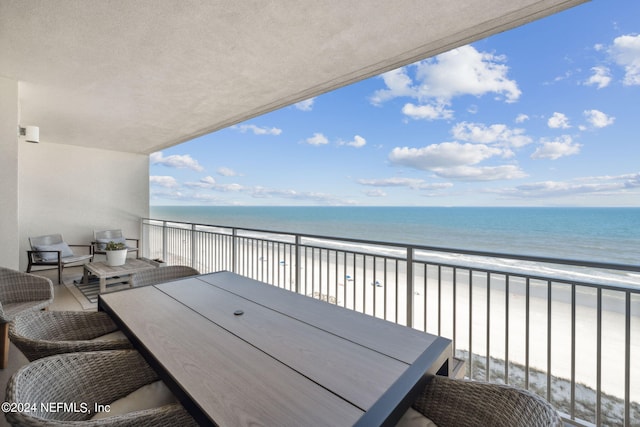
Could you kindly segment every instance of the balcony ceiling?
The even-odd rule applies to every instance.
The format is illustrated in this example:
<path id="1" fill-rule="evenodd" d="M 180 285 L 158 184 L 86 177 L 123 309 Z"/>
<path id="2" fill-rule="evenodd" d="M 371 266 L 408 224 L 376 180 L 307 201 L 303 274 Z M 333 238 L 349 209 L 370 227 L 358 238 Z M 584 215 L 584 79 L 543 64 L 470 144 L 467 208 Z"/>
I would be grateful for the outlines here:
<path id="1" fill-rule="evenodd" d="M 59 143 L 147 154 L 389 70 L 420 60 L 579 4 L 586 0 L 361 0 L 240 0 L 0 0 L 0 76 L 19 81 L 20 124 L 40 126 L 41 143 Z"/>

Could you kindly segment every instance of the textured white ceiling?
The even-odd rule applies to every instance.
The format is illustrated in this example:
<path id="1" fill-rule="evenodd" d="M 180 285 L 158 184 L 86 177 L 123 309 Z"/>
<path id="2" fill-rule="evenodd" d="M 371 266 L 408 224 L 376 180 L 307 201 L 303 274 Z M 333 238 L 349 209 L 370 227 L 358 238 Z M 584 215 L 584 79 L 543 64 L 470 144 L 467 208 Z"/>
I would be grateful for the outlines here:
<path id="1" fill-rule="evenodd" d="M 20 124 L 40 126 L 41 141 L 142 153 L 150 153 L 377 74 L 425 58 L 584 2 L 577 0 L 168 0 L 0 0 L 0 76 L 19 81 Z"/>

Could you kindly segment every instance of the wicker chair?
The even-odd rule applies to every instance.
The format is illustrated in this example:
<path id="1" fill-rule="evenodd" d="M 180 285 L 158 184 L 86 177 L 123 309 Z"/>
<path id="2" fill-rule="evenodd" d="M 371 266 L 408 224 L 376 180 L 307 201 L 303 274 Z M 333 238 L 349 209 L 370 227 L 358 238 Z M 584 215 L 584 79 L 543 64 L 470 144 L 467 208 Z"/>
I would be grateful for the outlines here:
<path id="1" fill-rule="evenodd" d="M 134 288 L 135 287 L 156 284 L 176 279 L 200 274 L 198 270 L 187 266 L 169 266 L 165 267 L 160 267 L 143 271 L 135 274 L 131 278 L 130 282 Z"/>
<path id="2" fill-rule="evenodd" d="M 118 330 L 117 326 L 109 316 L 103 312 L 57 311 L 48 311 L 44 312 L 30 312 L 22 314 L 16 317 L 9 330 L 10 339 L 19 350 L 31 361 L 52 355 L 64 353 L 106 350 L 128 349 L 132 348 L 131 343 L 125 338 L 110 340 L 102 340 L 90 341 L 95 338 Z"/>
<path id="3" fill-rule="evenodd" d="M 413 404 L 413 408 L 420 412 L 440 427 L 475 427 L 479 426 L 510 427 L 559 427 L 563 425 L 556 410 L 547 401 L 535 394 L 526 390 L 507 385 L 455 379 L 437 376 L 428 383 L 423 392 Z"/>
<path id="4" fill-rule="evenodd" d="M 107 405 L 158 379 L 157 375 L 136 350 L 116 350 L 112 351 L 73 353 L 52 356 L 32 362 L 19 370 L 7 382 L 6 402 L 34 402 L 38 405 L 42 402 L 63 402 L 69 404 L 75 402 L 78 406 L 77 410 L 43 411 L 39 410 L 32 412 L 17 412 L 6 413 L 6 420 L 13 425 L 26 426 L 75 426 L 79 425 L 96 426 L 197 426 L 196 422 L 178 402 L 155 408 L 137 411 L 93 421 L 88 421 L 94 414 L 94 404 Z M 86 405 L 87 411 L 83 410 L 82 403 Z"/>
<path id="5" fill-rule="evenodd" d="M 26 311 L 34 311 L 46 308 L 53 300 L 54 296 L 53 285 L 51 281 L 46 278 L 9 269 L 0 267 L 0 368 L 5 369 L 8 362 L 9 340 L 9 325 L 14 319 L 19 314 Z"/>

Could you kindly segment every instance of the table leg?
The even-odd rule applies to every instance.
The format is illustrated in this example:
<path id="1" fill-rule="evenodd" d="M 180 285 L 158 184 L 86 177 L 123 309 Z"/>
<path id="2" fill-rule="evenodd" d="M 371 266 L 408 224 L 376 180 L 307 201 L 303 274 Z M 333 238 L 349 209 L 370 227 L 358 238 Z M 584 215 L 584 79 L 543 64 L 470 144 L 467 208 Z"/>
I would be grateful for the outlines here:
<path id="1" fill-rule="evenodd" d="M 8 332 L 9 332 L 9 322 L 0 323 L 0 369 L 6 369 L 8 362 L 10 341 Z"/>
<path id="2" fill-rule="evenodd" d="M 106 277 L 104 276 L 100 276 L 99 280 L 100 292 L 101 294 L 106 292 Z"/>
<path id="3" fill-rule="evenodd" d="M 89 273 L 87 269 L 85 268 L 83 268 L 83 283 L 85 286 L 88 285 L 89 275 Z"/>

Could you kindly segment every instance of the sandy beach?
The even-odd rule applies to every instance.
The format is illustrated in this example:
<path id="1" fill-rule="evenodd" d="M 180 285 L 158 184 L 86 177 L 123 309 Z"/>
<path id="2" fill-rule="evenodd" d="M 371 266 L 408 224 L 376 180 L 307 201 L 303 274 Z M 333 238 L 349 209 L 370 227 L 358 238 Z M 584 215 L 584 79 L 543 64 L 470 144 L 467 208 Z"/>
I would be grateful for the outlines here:
<path id="1" fill-rule="evenodd" d="M 486 273 L 475 272 L 470 282 L 468 270 L 458 267 L 454 285 L 453 268 L 429 266 L 425 274 L 424 264 L 415 263 L 413 268 L 414 288 L 410 296 L 413 302 L 413 328 L 453 339 L 458 356 L 473 353 L 473 364 L 467 364 L 467 375 L 479 380 L 487 379 L 484 367 L 488 356 L 490 361 L 491 380 L 502 382 L 500 372 L 504 372 L 504 361 L 507 357 L 507 336 L 509 366 L 525 366 L 527 362 L 526 343 L 527 330 L 526 283 L 524 279 L 511 277 L 507 295 L 504 275 L 491 275 L 488 286 Z M 370 255 L 345 254 L 339 250 L 306 248 L 300 255 L 301 279 L 298 291 L 334 304 L 406 325 L 407 302 L 406 262 Z M 532 388 L 546 391 L 546 372 L 550 365 L 552 382 L 565 381 L 571 378 L 571 286 L 564 284 L 551 284 L 550 312 L 547 282 L 532 280 L 529 285 L 528 358 Z M 625 398 L 625 321 L 622 292 L 602 291 L 601 392 L 620 398 Z M 238 273 L 284 288 L 295 290 L 296 260 L 291 244 L 269 244 L 242 238 L 237 248 L 236 264 Z M 594 289 L 577 285 L 575 317 L 575 381 L 593 390 L 597 389 L 597 301 Z M 632 402 L 640 402 L 640 363 L 640 296 L 632 295 L 630 397 Z M 207 246 L 209 255 L 194 264 L 202 273 L 231 268 L 231 258 L 227 256 L 226 266 L 212 265 L 214 253 L 228 250 L 223 244 Z M 169 264 L 191 264 L 191 232 L 185 232 L 179 249 L 172 246 Z M 552 386 L 552 401 L 566 401 L 571 391 Z M 511 367 L 509 382 L 524 386 L 524 377 Z M 549 362 L 548 341 L 551 345 Z"/>

